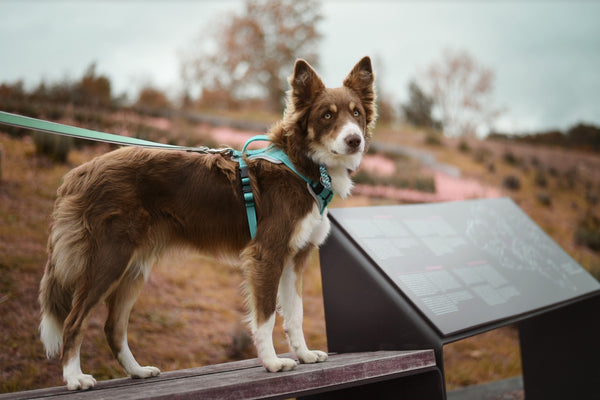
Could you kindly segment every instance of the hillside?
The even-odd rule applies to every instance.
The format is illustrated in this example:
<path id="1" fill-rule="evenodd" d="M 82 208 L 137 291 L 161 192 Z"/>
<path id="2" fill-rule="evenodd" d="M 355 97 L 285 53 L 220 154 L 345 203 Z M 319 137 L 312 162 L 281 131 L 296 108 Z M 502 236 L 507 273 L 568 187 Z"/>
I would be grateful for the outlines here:
<path id="1" fill-rule="evenodd" d="M 598 235 L 597 204 L 600 193 L 600 157 L 594 154 L 520 144 L 475 141 L 441 140 L 441 144 L 429 145 L 426 133 L 408 128 L 384 128 L 377 130 L 376 139 L 381 143 L 416 150 L 435 158 L 434 165 L 423 166 L 422 160 L 405 154 L 372 151 L 365 163 L 356 195 L 345 201 L 335 199 L 332 207 L 354 206 L 506 195 L 511 197 L 576 260 L 598 277 L 600 273 L 600 252 L 589 248 Z M 62 384 L 59 360 L 46 360 L 37 332 L 38 318 L 37 290 L 45 262 L 45 247 L 52 204 L 63 174 L 71 168 L 110 149 L 108 145 L 80 146 L 68 152 L 66 163 L 56 163 L 37 153 L 32 136 L 11 137 L 0 127 L 2 154 L 0 184 L 0 315 L 0 393 Z M 163 370 L 172 370 L 255 356 L 244 321 L 243 301 L 239 288 L 242 277 L 238 269 L 194 253 L 165 254 L 156 266 L 132 314 L 129 332 L 130 345 L 142 364 L 156 365 Z M 450 388 L 512 376 L 520 373 L 517 331 L 511 327 L 449 345 L 446 351 L 447 382 Z M 117 133 L 146 132 L 146 137 L 155 140 L 170 132 L 169 142 L 204 143 L 211 145 L 224 142 L 237 147 L 249 133 L 158 117 L 144 117 L 130 114 L 114 113 L 103 117 Z M 100 379 L 125 376 L 110 353 L 103 334 L 104 307 L 98 307 L 82 349 L 82 367 Z M 306 273 L 305 286 L 305 333 L 311 347 L 327 349 L 318 257 L 314 254 Z M 274 341 L 279 352 L 288 351 L 279 319 Z M 454 166 L 461 174 L 451 176 L 434 167 L 439 164 Z"/>

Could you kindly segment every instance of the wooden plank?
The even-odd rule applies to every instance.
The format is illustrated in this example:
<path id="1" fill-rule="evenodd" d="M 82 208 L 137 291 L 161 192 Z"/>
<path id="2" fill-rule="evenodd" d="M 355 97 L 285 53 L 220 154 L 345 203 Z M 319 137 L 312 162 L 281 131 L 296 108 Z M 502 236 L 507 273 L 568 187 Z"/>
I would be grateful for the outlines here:
<path id="1" fill-rule="evenodd" d="M 132 379 L 128 377 L 102 381 L 98 382 L 93 391 L 109 389 L 115 387 L 119 387 L 143 385 L 151 381 L 153 382 L 180 378 L 188 376 L 199 376 L 234 370 L 240 370 L 262 366 L 257 358 L 244 360 L 193 368 L 171 371 L 163 371 L 159 376 L 148 379 Z M 58 397 L 62 395 L 68 395 L 72 393 L 86 393 L 85 391 L 81 392 L 76 391 L 74 392 L 67 391 L 65 386 L 53 387 L 28 391 L 4 394 L 0 394 L 0 400 L 13 399 L 24 399 L 37 398 Z"/>
<path id="2" fill-rule="evenodd" d="M 389 351 L 354 353 L 331 355 L 327 362 L 308 365 L 300 365 L 293 371 L 278 373 L 267 373 L 256 359 L 164 373 L 155 378 L 136 380 L 126 378 L 100 382 L 93 390 L 70 392 L 63 387 L 0 395 L 0 399 L 38 399 L 45 398 L 84 399 L 88 400 L 105 399 L 115 400 L 124 399 L 189 399 L 193 398 L 230 400 L 243 399 L 283 399 L 396 378 L 430 370 L 436 366 L 433 350 L 420 350 L 418 351 Z"/>

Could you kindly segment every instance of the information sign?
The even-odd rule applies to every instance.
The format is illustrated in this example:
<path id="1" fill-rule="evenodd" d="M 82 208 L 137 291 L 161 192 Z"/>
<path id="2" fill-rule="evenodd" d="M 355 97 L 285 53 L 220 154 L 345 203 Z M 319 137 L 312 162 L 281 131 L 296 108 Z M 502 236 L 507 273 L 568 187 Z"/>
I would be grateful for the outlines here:
<path id="1" fill-rule="evenodd" d="M 594 279 L 541 229 L 509 198 L 418 205 L 388 206 L 334 209 L 329 212 L 332 218 L 387 277 L 427 318 L 444 335 L 450 335 L 481 325 L 530 312 L 600 290 L 600 284 Z"/>

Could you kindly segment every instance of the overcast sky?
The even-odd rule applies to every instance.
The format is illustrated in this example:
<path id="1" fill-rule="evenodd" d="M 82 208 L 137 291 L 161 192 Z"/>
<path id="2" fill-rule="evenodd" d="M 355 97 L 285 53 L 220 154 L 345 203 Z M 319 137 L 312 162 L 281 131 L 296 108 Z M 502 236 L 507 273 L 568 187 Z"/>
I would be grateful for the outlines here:
<path id="1" fill-rule="evenodd" d="M 467 50 L 482 64 L 495 71 L 494 104 L 506 110 L 496 127 L 503 130 L 526 131 L 555 128 L 564 129 L 578 122 L 600 123 L 600 1 L 388 1 L 343 1 L 325 0 L 322 5 L 323 20 L 319 27 L 324 36 L 320 46 L 320 73 L 328 86 L 339 86 L 344 76 L 363 55 L 371 55 L 379 81 L 379 91 L 384 92 L 398 103 L 406 99 L 408 82 L 418 76 L 448 48 Z M 125 91 L 133 98 L 143 85 L 150 83 L 173 95 L 181 92 L 180 55 L 199 37 L 199 33 L 226 12 L 241 9 L 242 0 L 161 1 L 66 1 L 0 0 L 0 82 L 23 80 L 31 88 L 43 80 L 78 79 L 92 62 L 96 62 L 98 72 L 110 78 L 116 95 Z"/>

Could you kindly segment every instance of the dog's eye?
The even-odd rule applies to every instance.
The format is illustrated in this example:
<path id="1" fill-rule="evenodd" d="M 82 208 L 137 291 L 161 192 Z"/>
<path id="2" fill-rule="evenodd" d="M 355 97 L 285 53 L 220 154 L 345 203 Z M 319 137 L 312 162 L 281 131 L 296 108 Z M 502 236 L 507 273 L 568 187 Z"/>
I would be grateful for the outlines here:
<path id="1" fill-rule="evenodd" d="M 325 113 L 325 115 L 324 113 L 323 118 L 328 120 L 332 118 L 332 114 L 329 112 Z"/>
<path id="2" fill-rule="evenodd" d="M 353 113 L 354 116 L 356 117 L 360 116 L 360 112 L 359 111 L 355 109 Z"/>

